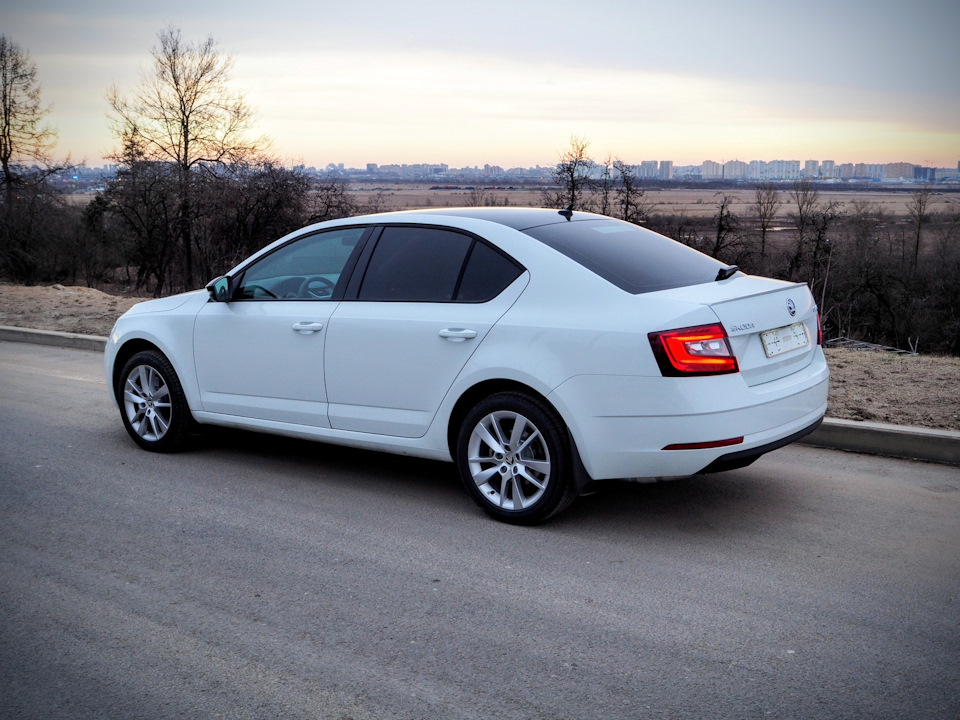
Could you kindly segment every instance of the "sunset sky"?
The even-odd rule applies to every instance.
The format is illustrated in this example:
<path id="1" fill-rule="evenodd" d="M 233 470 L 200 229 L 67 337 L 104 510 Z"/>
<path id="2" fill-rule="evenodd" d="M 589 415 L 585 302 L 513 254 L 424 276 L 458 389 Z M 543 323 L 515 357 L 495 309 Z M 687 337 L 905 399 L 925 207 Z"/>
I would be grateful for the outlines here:
<path id="1" fill-rule="evenodd" d="M 115 145 L 107 121 L 106 93 L 113 83 L 128 92 L 149 64 L 160 28 L 179 26 L 186 41 L 199 41 L 212 34 L 221 49 L 235 57 L 233 84 L 256 110 L 258 132 L 270 136 L 276 154 L 289 163 L 364 165 L 369 162 L 520 166 L 551 165 L 574 134 L 588 139 L 595 159 L 611 154 L 629 162 L 670 159 L 679 165 L 714 160 L 832 159 L 838 162 L 906 162 L 955 168 L 960 156 L 960 3 L 956 0 L 807 0 L 793 3 L 776 0 L 607 0 L 603 2 L 520 0 L 393 2 L 366 0 L 276 2 L 170 0 L 160 3 L 98 1 L 0 0 L 0 31 L 18 43 L 36 62 L 51 123 L 59 130 L 58 155 L 98 166 Z"/>

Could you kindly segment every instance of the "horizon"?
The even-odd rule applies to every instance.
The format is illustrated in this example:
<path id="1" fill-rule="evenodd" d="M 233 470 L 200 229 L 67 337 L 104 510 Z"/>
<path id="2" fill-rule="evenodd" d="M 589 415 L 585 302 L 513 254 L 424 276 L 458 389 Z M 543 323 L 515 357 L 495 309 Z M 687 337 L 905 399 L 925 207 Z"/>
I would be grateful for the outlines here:
<path id="1" fill-rule="evenodd" d="M 158 31 L 172 25 L 192 44 L 213 35 L 221 51 L 235 58 L 231 84 L 255 108 L 255 133 L 270 137 L 274 153 L 287 166 L 442 164 L 463 168 L 495 163 L 505 168 L 552 166 L 575 135 L 590 141 L 589 155 L 601 162 L 608 154 L 635 165 L 646 159 L 672 158 L 676 166 L 761 158 L 832 159 L 839 163 L 904 163 L 953 169 L 960 158 L 960 48 L 953 35 L 960 22 L 960 5 L 925 0 L 908 7 L 898 2 L 858 0 L 842 4 L 812 0 L 801 14 L 754 0 L 738 0 L 721 6 L 702 0 L 686 0 L 666 8 L 652 2 L 616 0 L 584 16 L 581 6 L 566 0 L 517 2 L 491 0 L 483 11 L 431 1 L 399 5 L 368 0 L 324 8 L 293 2 L 283 16 L 264 17 L 249 0 L 196 4 L 174 0 L 161 7 L 135 7 L 109 0 L 78 7 L 54 0 L 14 1 L 0 11 L 0 28 L 36 62 L 44 103 L 53 106 L 48 120 L 60 134 L 54 155 L 102 167 L 115 144 L 107 120 L 106 93 L 113 83 L 128 94 L 150 62 Z"/>

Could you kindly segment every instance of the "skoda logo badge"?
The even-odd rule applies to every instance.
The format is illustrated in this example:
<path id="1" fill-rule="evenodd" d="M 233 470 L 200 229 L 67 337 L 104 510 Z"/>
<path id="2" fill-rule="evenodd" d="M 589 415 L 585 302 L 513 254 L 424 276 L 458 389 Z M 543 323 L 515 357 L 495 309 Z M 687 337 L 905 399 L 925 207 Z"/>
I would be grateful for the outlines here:
<path id="1" fill-rule="evenodd" d="M 796 307 L 794 301 L 791 299 L 787 299 L 786 302 L 787 309 L 791 317 L 796 316 Z"/>

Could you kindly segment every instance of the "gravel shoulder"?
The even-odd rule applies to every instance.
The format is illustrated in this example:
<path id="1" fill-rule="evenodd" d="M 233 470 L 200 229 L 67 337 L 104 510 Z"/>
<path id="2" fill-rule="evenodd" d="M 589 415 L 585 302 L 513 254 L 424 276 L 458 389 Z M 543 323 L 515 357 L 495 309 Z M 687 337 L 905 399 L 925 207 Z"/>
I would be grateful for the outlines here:
<path id="1" fill-rule="evenodd" d="M 828 416 L 841 419 L 879 422 L 938 429 L 960 431 L 960 358 L 902 355 L 871 351 L 828 348 L 826 353 L 831 370 L 831 380 Z M 93 288 L 57 285 L 47 286 L 23 286 L 0 283 L 0 325 L 107 336 L 116 318 L 143 298 L 114 296 Z"/>

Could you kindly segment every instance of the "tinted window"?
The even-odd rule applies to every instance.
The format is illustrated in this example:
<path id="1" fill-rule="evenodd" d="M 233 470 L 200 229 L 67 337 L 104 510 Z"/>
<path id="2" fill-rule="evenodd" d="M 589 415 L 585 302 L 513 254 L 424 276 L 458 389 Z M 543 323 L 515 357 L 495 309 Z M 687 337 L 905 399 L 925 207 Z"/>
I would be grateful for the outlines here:
<path id="1" fill-rule="evenodd" d="M 484 243 L 476 242 L 469 258 L 457 295 L 458 302 L 483 302 L 494 298 L 516 279 L 523 271 L 516 263 Z"/>
<path id="2" fill-rule="evenodd" d="M 705 283 L 713 281 L 724 264 L 693 249 L 646 229 L 617 220 L 588 220 L 548 225 L 529 229 L 524 232 L 564 254 L 625 291 L 635 294 Z"/>
<path id="3" fill-rule="evenodd" d="M 453 300 L 465 258 L 474 239 L 460 233 L 434 228 L 402 227 L 386 227 L 383 232 L 370 259 L 358 296 L 359 300 L 380 301 L 448 302 Z"/>
<path id="4" fill-rule="evenodd" d="M 260 300 L 283 299 L 326 299 L 332 296 L 341 274 L 366 228 L 346 228 L 307 236 L 296 240 L 280 248 L 247 268 L 234 295 L 234 299 L 255 299 Z"/>

